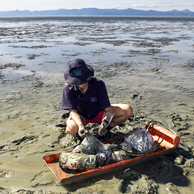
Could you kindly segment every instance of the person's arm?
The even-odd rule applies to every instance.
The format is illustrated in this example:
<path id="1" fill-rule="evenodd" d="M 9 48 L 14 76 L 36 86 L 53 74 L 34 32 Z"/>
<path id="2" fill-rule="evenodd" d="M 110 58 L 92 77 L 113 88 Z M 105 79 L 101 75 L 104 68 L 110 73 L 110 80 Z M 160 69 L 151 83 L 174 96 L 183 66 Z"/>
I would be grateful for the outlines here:
<path id="1" fill-rule="evenodd" d="M 70 108 L 69 112 L 70 110 L 70 115 L 75 124 L 78 126 L 78 135 L 82 138 L 84 138 L 86 136 L 87 132 L 85 129 L 84 125 L 80 116 L 77 112 L 76 110 L 71 110 Z"/>
<path id="2" fill-rule="evenodd" d="M 108 127 L 111 121 L 110 119 L 113 119 L 110 117 L 113 117 L 112 113 L 112 109 L 111 106 L 104 109 L 104 112 L 105 110 L 102 120 L 102 122 L 99 129 L 98 134 L 102 136 L 106 134 L 107 132 L 106 128 Z"/>
<path id="3" fill-rule="evenodd" d="M 72 119 L 78 127 L 81 125 L 83 125 L 83 123 L 80 116 L 77 112 L 78 111 L 74 110 L 70 109 L 69 112 L 70 110 L 70 115 Z"/>
<path id="4" fill-rule="evenodd" d="M 107 119 L 108 123 L 112 115 L 112 110 L 111 106 L 109 107 L 104 109 L 104 113 L 105 111 L 102 121 L 102 123 L 105 119 L 106 121 Z"/>

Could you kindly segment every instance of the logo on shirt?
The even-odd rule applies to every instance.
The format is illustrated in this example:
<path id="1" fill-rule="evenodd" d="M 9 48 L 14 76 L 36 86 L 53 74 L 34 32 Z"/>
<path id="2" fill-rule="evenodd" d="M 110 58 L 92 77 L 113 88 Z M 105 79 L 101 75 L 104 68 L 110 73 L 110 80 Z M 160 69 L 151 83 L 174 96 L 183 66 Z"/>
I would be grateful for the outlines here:
<path id="1" fill-rule="evenodd" d="M 90 97 L 92 103 L 93 102 L 97 102 L 97 97 L 96 96 L 94 97 Z"/>
<path id="2" fill-rule="evenodd" d="M 79 70 L 74 70 L 74 75 L 75 77 L 82 76 L 82 72 L 80 68 Z"/>

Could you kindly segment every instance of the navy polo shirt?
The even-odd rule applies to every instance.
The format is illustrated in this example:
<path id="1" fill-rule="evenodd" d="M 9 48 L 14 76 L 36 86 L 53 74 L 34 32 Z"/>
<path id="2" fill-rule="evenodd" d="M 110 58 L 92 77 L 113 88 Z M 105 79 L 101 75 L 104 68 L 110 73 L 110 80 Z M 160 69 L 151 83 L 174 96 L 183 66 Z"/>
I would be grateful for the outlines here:
<path id="1" fill-rule="evenodd" d="M 108 107 L 110 107 L 110 102 L 108 96 L 106 87 L 104 82 L 100 79 L 96 77 L 94 77 L 90 80 L 89 85 L 87 90 L 84 95 L 79 88 L 75 85 L 65 85 L 62 96 L 61 109 L 69 110 L 70 109 L 76 110 L 79 114 L 89 119 L 92 119 L 96 117 L 100 110 L 102 110 Z"/>

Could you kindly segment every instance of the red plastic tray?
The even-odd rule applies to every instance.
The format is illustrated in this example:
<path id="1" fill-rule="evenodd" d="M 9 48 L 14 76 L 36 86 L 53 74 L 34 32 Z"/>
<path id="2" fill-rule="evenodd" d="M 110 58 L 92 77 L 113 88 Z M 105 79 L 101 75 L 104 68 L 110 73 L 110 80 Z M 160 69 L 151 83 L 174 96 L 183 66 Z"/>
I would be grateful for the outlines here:
<path id="1" fill-rule="evenodd" d="M 164 128 L 157 125 L 149 126 L 146 122 L 145 126 L 151 134 L 154 140 L 155 141 L 156 141 L 160 144 L 162 148 L 160 151 L 140 156 L 130 159 L 122 161 L 95 169 L 86 171 L 79 172 L 67 170 L 67 171 L 62 170 L 59 166 L 59 161 L 60 153 L 49 155 L 44 156 L 43 159 L 46 164 L 58 180 L 58 181 L 64 185 L 70 184 L 77 181 L 82 180 L 99 175 L 123 169 L 128 168 L 155 158 L 157 158 L 170 153 L 171 152 L 177 147 L 180 141 L 180 137 L 174 134 L 168 130 Z"/>

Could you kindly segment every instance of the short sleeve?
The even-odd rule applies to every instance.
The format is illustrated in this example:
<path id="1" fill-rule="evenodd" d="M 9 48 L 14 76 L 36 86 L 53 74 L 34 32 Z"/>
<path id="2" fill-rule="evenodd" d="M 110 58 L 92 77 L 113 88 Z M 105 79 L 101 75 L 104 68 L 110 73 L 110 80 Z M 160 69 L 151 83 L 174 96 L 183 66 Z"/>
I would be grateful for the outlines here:
<path id="1" fill-rule="evenodd" d="M 65 86 L 63 90 L 62 97 L 61 105 L 61 109 L 69 110 L 70 109 L 77 110 L 76 97 L 73 90 L 71 90 L 69 86 Z"/>

